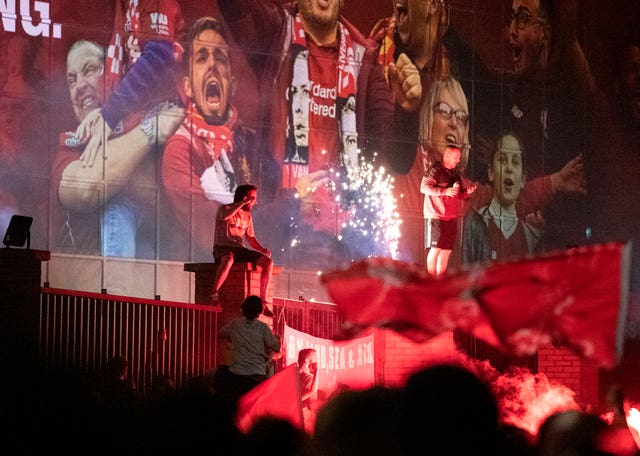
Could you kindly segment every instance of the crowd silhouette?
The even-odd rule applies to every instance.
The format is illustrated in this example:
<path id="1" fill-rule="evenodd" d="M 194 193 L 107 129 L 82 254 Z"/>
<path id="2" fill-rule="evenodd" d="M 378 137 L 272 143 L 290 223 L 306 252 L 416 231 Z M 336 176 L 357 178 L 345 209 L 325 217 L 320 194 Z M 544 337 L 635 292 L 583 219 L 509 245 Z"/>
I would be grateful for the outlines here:
<path id="1" fill-rule="evenodd" d="M 144 396 L 128 378 L 126 358 L 113 357 L 102 374 L 95 378 L 84 373 L 66 371 L 38 366 L 17 374 L 3 409 L 7 419 L 5 448 L 25 454 L 54 449 L 71 452 L 88 451 L 95 454 L 140 453 L 210 449 L 233 449 L 234 454 L 255 454 L 260 451 L 292 456 L 365 455 L 463 455 L 476 454 L 549 456 L 610 455 L 630 456 L 640 455 L 633 429 L 620 419 L 624 398 L 622 390 L 616 390 L 612 406 L 618 417 L 611 423 L 595 413 L 579 410 L 562 410 L 551 414 L 542 421 L 537 434 L 501 419 L 500 404 L 489 382 L 463 364 L 436 364 L 417 370 L 399 387 L 374 386 L 363 390 L 343 389 L 334 393 L 319 410 L 313 431 L 306 432 L 285 419 L 267 416 L 258 419 L 245 434 L 235 424 L 236 409 L 217 396 L 214 373 L 194 377 L 184 388 L 177 389 L 169 376 L 158 375 Z"/>

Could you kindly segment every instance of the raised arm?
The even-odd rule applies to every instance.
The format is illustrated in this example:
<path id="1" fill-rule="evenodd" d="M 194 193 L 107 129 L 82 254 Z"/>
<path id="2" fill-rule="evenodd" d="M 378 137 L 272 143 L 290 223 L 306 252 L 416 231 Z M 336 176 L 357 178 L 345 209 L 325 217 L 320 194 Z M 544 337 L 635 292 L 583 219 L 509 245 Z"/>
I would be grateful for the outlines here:
<path id="1" fill-rule="evenodd" d="M 158 115 L 147 120 L 151 123 L 146 126 L 146 134 L 142 124 L 121 136 L 110 140 L 105 144 L 107 158 L 98 160 L 92 163 L 83 160 L 83 156 L 72 162 L 64 169 L 58 190 L 58 194 L 61 202 L 67 208 L 78 211 L 87 211 L 95 209 L 119 192 L 133 177 L 141 163 L 173 134 L 180 124 L 184 116 L 184 109 L 174 105 L 164 104 Z"/>
<path id="2" fill-rule="evenodd" d="M 287 14 L 283 7 L 272 1 L 266 0 L 217 0 L 218 7 L 236 43 L 245 51 L 248 62 L 256 72 L 262 72 L 270 59 L 272 59 L 272 52 L 281 52 L 281 49 L 274 49 L 275 44 L 280 36 L 285 32 Z"/>

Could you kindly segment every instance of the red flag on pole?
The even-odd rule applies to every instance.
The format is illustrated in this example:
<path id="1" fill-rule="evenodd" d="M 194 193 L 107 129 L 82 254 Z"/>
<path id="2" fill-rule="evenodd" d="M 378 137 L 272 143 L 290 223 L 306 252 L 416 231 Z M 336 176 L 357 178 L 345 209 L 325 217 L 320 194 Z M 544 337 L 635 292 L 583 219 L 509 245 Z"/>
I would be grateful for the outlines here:
<path id="1" fill-rule="evenodd" d="M 124 63 L 124 50 L 125 28 L 121 0 L 116 0 L 115 5 L 114 27 L 110 43 L 107 50 L 105 73 L 106 81 L 105 86 L 108 94 L 112 91 L 115 86 L 119 83 L 124 71 L 123 67 Z"/>
<path id="2" fill-rule="evenodd" d="M 423 341 L 442 332 L 456 328 L 467 331 L 509 353 L 521 355 L 534 352 L 541 346 L 548 343 L 568 345 L 579 355 L 593 359 L 604 367 L 612 367 L 621 356 L 623 328 L 626 318 L 628 294 L 629 246 L 622 243 L 609 243 L 575 248 L 517 261 L 475 266 L 467 270 L 435 277 L 402 262 L 385 258 L 373 258 L 354 263 L 347 269 L 324 273 L 321 279 L 344 319 L 343 337 L 352 337 L 368 326 L 388 327 L 415 340 Z"/>
<path id="3" fill-rule="evenodd" d="M 238 405 L 238 411 L 236 421 L 238 428 L 243 432 L 248 432 L 256 420 L 263 416 L 271 416 L 288 420 L 297 427 L 304 430 L 300 385 L 297 365 L 291 365 L 264 381 L 240 398 Z"/>

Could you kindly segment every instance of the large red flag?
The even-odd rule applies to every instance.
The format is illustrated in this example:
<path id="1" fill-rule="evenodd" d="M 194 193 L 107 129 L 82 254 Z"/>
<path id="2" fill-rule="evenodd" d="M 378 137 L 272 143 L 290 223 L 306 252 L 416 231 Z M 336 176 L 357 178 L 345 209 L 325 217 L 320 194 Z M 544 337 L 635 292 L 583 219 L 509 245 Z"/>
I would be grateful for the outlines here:
<path id="1" fill-rule="evenodd" d="M 508 351 L 519 355 L 534 354 L 538 347 L 546 343 L 554 343 L 569 346 L 577 355 L 593 359 L 604 367 L 613 367 L 621 356 L 628 303 L 630 246 L 622 243 L 609 243 L 567 250 L 518 262 L 497 264 L 487 269 L 483 282 L 475 294 L 481 308 Z"/>
<path id="2" fill-rule="evenodd" d="M 573 248 L 519 261 L 478 265 L 466 270 L 435 277 L 402 262 L 385 258 L 371 258 L 354 263 L 347 269 L 324 273 L 321 278 L 329 294 L 344 318 L 343 337 L 352 337 L 368 326 L 389 327 L 415 340 L 421 341 L 447 330 L 458 328 L 469 332 L 509 353 L 518 354 L 533 353 L 541 346 L 548 343 L 567 345 L 580 355 L 591 358 L 604 367 L 612 367 L 621 356 L 623 328 L 626 318 L 628 294 L 629 246 L 622 243 L 609 243 L 592 246 Z"/>
<path id="3" fill-rule="evenodd" d="M 288 420 L 297 427 L 304 430 L 300 385 L 297 365 L 292 365 L 285 368 L 261 383 L 240 398 L 236 420 L 236 424 L 241 431 L 248 432 L 257 419 L 264 416 L 271 416 Z"/>
<path id="4" fill-rule="evenodd" d="M 320 277 L 333 301 L 338 307 L 344 321 L 342 332 L 335 336 L 351 338 L 369 326 L 388 327 L 420 342 L 446 331 L 456 328 L 468 329 L 486 327 L 490 336 L 491 332 L 479 307 L 472 294 L 477 282 L 482 276 L 482 271 L 434 277 L 401 261 L 385 258 L 371 258 L 354 263 L 347 269 L 325 273 Z"/>

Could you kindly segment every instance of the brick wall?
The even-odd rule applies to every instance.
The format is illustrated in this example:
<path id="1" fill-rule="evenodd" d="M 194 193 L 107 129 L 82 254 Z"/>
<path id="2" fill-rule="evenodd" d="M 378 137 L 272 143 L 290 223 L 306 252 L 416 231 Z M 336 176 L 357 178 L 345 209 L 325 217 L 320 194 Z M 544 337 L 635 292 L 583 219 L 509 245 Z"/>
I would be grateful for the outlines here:
<path id="1" fill-rule="evenodd" d="M 376 383 L 388 386 L 401 386 L 410 375 L 421 368 L 437 363 L 462 361 L 464 359 L 455 346 L 452 332 L 444 333 L 423 343 L 417 343 L 390 330 L 375 330 Z"/>
<path id="2" fill-rule="evenodd" d="M 601 407 L 601 400 L 599 390 L 599 370 L 597 366 L 586 360 L 580 358 L 574 354 L 567 348 L 550 346 L 550 345 L 539 350 L 538 357 L 538 362 L 539 372 L 543 373 L 548 377 L 550 381 L 554 381 L 564 385 L 573 390 L 576 394 L 576 401 L 585 407 L 597 409 Z"/>
<path id="3" fill-rule="evenodd" d="M 401 386 L 411 374 L 421 368 L 440 362 L 458 362 L 464 365 L 469 359 L 457 350 L 452 333 L 446 333 L 423 343 L 416 343 L 390 330 L 375 330 L 376 383 L 387 386 Z M 587 408 L 598 409 L 601 405 L 599 386 L 599 371 L 596 366 L 579 358 L 566 348 L 556 348 L 552 346 L 546 346 L 538 352 L 538 372 L 546 375 L 551 382 L 556 382 L 569 388 L 576 393 L 575 399 L 578 403 Z"/>

